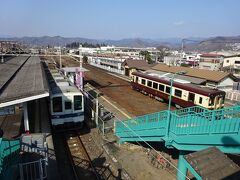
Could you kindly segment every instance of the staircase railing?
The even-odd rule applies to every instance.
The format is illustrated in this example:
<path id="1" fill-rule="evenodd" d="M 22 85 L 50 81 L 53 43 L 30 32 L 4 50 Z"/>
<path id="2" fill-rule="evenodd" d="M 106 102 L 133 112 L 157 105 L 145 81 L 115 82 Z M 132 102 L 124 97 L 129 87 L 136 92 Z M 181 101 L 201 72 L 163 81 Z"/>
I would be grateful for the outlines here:
<path id="1" fill-rule="evenodd" d="M 175 135 L 175 136 L 196 135 L 220 135 L 219 137 L 222 135 L 239 135 L 240 131 L 240 106 L 235 106 L 227 108 L 215 110 L 209 110 L 198 106 L 194 106 L 196 107 L 191 107 L 173 111 L 171 111 L 170 127 L 169 128 L 170 136 Z M 128 138 L 140 136 L 149 136 L 155 133 L 158 137 L 164 131 L 166 131 L 166 127 L 167 111 L 162 111 L 160 112 L 154 113 L 146 115 L 133 118 L 126 121 L 120 122 L 116 122 L 116 133 L 119 137 L 123 137 Z M 166 139 L 174 140 L 174 137 L 163 137 Z M 149 132 L 153 131 L 154 133 Z"/>
<path id="2" fill-rule="evenodd" d="M 116 132 L 127 132 L 135 130 L 152 129 L 164 127 L 166 126 L 167 115 L 167 111 L 160 111 L 162 112 L 158 112 L 146 115 L 135 117 L 131 119 L 116 122 Z"/>
<path id="3" fill-rule="evenodd" d="M 240 106 L 234 106 L 236 107 L 232 107 L 218 110 L 208 111 L 204 111 L 197 113 L 193 113 L 181 115 L 177 115 L 180 113 L 175 113 L 173 112 L 171 116 L 171 121 L 170 132 L 171 132 L 177 135 L 181 135 L 212 134 L 221 134 L 219 133 L 226 134 L 239 133 L 240 127 Z"/>
<path id="4" fill-rule="evenodd" d="M 6 176 L 7 170 L 10 169 L 11 166 L 17 163 L 18 163 L 19 159 L 20 145 L 20 141 L 18 140 L 14 140 L 0 139 L 0 179 L 2 179 L 2 177 Z"/>
<path id="5" fill-rule="evenodd" d="M 40 160 L 24 163 L 19 164 L 20 174 L 20 179 L 23 180 L 27 179 L 28 180 L 42 180 L 46 178 L 47 177 L 47 173 L 46 160 L 42 159 L 38 159 Z"/>

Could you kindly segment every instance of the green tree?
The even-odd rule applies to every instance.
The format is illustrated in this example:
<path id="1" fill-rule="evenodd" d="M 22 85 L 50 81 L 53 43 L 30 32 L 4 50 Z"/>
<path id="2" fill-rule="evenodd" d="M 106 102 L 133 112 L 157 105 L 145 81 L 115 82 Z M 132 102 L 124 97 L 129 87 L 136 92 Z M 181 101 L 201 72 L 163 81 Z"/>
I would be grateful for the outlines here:
<path id="1" fill-rule="evenodd" d="M 184 67 L 191 67 L 191 65 L 187 64 L 183 64 L 183 63 L 179 66 Z"/>
<path id="2" fill-rule="evenodd" d="M 163 61 L 164 57 L 170 55 L 170 53 L 166 51 L 168 50 L 165 48 L 159 48 L 158 51 L 159 49 L 158 55 L 158 59 L 159 61 Z"/>
<path id="3" fill-rule="evenodd" d="M 86 63 L 84 64 L 88 63 L 88 57 L 84 55 L 83 58 L 83 63 Z"/>
<path id="4" fill-rule="evenodd" d="M 151 56 L 149 52 L 147 51 L 140 51 L 140 55 L 144 56 L 144 59 L 149 63 L 147 64 L 152 64 L 153 62 L 151 58 Z"/>

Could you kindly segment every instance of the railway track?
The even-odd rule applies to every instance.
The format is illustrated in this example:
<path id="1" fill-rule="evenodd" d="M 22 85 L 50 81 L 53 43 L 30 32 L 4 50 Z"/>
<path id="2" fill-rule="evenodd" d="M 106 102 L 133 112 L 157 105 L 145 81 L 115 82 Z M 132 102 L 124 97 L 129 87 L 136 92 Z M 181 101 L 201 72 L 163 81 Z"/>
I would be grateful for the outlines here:
<path id="1" fill-rule="evenodd" d="M 80 135 L 76 132 L 71 132 L 73 133 L 65 134 L 65 139 L 67 146 L 70 162 L 71 162 L 74 175 L 76 179 L 100 179 L 99 175 L 97 174 L 96 170 L 93 165 L 91 161 L 90 157 L 82 141 Z"/>
<path id="2" fill-rule="evenodd" d="M 75 180 L 79 179 L 84 180 L 99 180 L 106 179 L 110 180 L 113 179 L 117 179 L 118 171 L 113 168 L 105 156 L 103 149 L 99 147 L 96 143 L 93 138 L 89 132 L 84 131 L 70 130 L 72 131 L 67 131 L 55 134 L 55 144 L 58 146 L 56 154 L 57 156 L 60 171 L 62 179 L 68 179 Z"/>

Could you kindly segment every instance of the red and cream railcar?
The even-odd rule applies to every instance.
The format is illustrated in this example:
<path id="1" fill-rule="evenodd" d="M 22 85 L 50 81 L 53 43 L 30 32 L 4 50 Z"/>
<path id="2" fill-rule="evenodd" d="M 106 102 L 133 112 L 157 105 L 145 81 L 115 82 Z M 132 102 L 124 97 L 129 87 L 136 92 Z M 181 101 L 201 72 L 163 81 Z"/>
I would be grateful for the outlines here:
<path id="1" fill-rule="evenodd" d="M 224 106 L 225 92 L 220 90 L 214 89 L 209 88 L 191 84 L 190 83 L 184 84 L 174 81 L 173 80 L 172 91 L 172 101 L 177 107 L 181 107 L 200 106 L 210 109 L 216 109 L 223 108 Z M 146 73 L 138 72 L 134 72 L 132 78 L 131 85 L 133 89 L 153 97 L 158 100 L 163 101 L 168 101 L 170 93 L 170 80 L 149 75 Z"/>

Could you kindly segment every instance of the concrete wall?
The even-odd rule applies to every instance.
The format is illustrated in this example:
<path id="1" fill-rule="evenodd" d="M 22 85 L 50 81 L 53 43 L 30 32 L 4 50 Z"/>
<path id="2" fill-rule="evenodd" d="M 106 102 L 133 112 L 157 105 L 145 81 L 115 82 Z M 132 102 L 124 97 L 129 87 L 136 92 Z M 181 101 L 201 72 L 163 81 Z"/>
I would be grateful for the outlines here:
<path id="1" fill-rule="evenodd" d="M 227 57 L 229 58 L 224 58 L 223 67 L 232 66 L 230 65 L 235 65 L 235 61 L 240 61 L 240 57 Z M 239 65 L 240 67 L 240 64 Z"/>
<path id="2" fill-rule="evenodd" d="M 199 69 L 204 69 L 209 70 L 216 71 L 220 70 L 221 66 L 221 64 L 217 63 L 213 63 L 203 62 L 199 62 Z"/>

